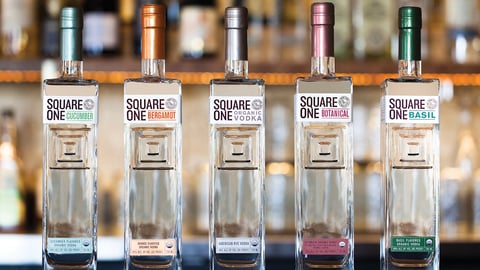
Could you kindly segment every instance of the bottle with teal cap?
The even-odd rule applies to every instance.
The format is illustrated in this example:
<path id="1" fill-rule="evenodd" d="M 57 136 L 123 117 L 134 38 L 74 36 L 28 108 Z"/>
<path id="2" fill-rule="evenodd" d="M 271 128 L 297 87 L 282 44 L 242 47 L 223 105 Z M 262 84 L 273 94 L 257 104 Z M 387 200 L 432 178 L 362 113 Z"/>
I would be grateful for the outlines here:
<path id="1" fill-rule="evenodd" d="M 421 38 L 420 34 L 422 25 L 421 9 L 417 7 L 400 7 L 398 20 L 399 26 L 399 78 L 385 80 L 382 84 L 382 94 L 381 107 L 382 113 L 381 140 L 383 174 L 382 174 L 384 209 L 384 228 L 380 246 L 382 269 L 402 269 L 406 268 L 425 269 L 439 269 L 439 238 L 438 229 L 439 211 L 438 207 L 439 171 L 439 80 L 421 78 Z"/>
<path id="2" fill-rule="evenodd" d="M 83 15 L 81 9 L 70 7 L 66 7 L 61 10 L 60 21 L 60 45 L 61 73 L 59 78 L 44 80 L 42 92 L 43 112 L 43 229 L 42 237 L 43 247 L 43 270 L 62 269 L 81 269 L 92 270 L 96 269 L 97 253 L 97 130 L 98 108 L 98 83 L 93 80 L 83 79 L 82 41 Z"/>

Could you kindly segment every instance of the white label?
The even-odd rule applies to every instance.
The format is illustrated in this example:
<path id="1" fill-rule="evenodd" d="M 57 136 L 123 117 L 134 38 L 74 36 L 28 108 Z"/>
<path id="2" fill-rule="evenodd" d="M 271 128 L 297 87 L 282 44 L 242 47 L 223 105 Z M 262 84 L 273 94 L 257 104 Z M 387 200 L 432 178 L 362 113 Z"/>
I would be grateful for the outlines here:
<path id="1" fill-rule="evenodd" d="M 130 256 L 176 256 L 176 243 L 175 239 L 132 239 L 130 242 Z"/>
<path id="2" fill-rule="evenodd" d="M 253 124 L 260 125 L 264 123 L 264 98 L 259 96 L 258 97 L 244 96 L 229 97 L 223 96 L 212 96 L 210 99 L 210 124 Z"/>
<path id="3" fill-rule="evenodd" d="M 97 124 L 97 111 L 98 97 L 94 96 L 44 96 L 43 101 L 43 124 Z"/>
<path id="4" fill-rule="evenodd" d="M 260 238 L 252 237 L 254 238 L 216 238 L 216 253 L 223 254 L 260 254 L 261 244 Z"/>
<path id="5" fill-rule="evenodd" d="M 179 95 L 126 95 L 124 98 L 124 123 L 179 123 L 181 118 L 180 112 L 181 100 Z"/>
<path id="6" fill-rule="evenodd" d="M 350 94 L 297 94 L 295 97 L 295 115 L 296 121 L 323 122 L 351 122 L 351 109 L 352 103 Z"/>
<path id="7" fill-rule="evenodd" d="M 78 253 L 87 254 L 93 252 L 93 247 L 92 238 L 47 238 L 47 249 L 48 253 L 63 254 L 80 254 Z"/>
<path id="8" fill-rule="evenodd" d="M 439 96 L 396 96 L 388 95 L 383 97 L 382 98 L 382 120 L 386 123 L 416 123 L 439 124 Z"/>

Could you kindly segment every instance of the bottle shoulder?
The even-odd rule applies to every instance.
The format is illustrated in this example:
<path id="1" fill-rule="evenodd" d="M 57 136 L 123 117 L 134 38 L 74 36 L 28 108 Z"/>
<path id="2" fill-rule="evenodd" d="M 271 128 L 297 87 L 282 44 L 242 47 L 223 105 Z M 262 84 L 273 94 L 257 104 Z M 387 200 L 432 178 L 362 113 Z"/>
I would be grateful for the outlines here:
<path id="1" fill-rule="evenodd" d="M 299 77 L 295 80 L 298 82 L 313 82 L 311 83 L 320 82 L 318 83 L 325 82 L 348 82 L 352 83 L 352 78 L 348 76 L 311 76 L 309 77 Z"/>
<path id="2" fill-rule="evenodd" d="M 265 83 L 263 79 L 243 79 L 245 78 L 239 79 L 227 79 L 223 78 L 221 79 L 212 79 L 210 82 L 211 85 L 265 85 Z"/>
<path id="3" fill-rule="evenodd" d="M 144 77 L 142 78 L 131 78 L 125 79 L 124 83 L 136 83 L 155 84 L 181 84 L 181 81 L 177 79 L 166 78 L 154 77 Z"/>
<path id="4" fill-rule="evenodd" d="M 44 80 L 44 85 L 60 85 L 83 86 L 81 85 L 90 86 L 94 85 L 98 86 L 98 82 L 95 80 L 90 79 L 72 78 L 58 78 L 54 79 L 48 79 Z"/>

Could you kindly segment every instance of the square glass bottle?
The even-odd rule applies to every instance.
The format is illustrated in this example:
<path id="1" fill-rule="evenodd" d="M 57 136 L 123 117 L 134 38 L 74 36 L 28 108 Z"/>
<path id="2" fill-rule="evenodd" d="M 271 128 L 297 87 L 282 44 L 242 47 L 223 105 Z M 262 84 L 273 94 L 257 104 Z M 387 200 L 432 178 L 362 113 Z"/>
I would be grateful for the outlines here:
<path id="1" fill-rule="evenodd" d="M 43 178 L 43 269 L 47 270 L 56 269 L 96 269 L 97 251 L 97 130 L 98 108 L 98 85 L 96 81 L 83 79 L 82 40 L 83 15 L 80 9 L 71 7 L 64 7 L 61 12 L 60 22 L 61 74 L 60 78 L 45 80 L 43 84 L 43 143 L 44 147 Z"/>
<path id="2" fill-rule="evenodd" d="M 210 86 L 210 236 L 209 240 L 210 250 L 210 269 L 249 269 L 264 270 L 264 220 L 265 136 L 264 81 L 260 79 L 248 79 L 247 34 L 248 18 L 247 9 L 243 7 L 228 7 L 225 12 L 225 36 L 226 55 L 225 78 L 212 80 Z"/>
<path id="3" fill-rule="evenodd" d="M 181 84 L 179 80 L 165 78 L 165 44 L 166 6 L 150 4 L 141 7 L 142 37 L 142 78 L 125 80 L 124 89 L 125 184 L 125 247 L 126 269 L 132 270 L 143 269 L 158 269 L 173 270 L 181 269 L 181 230 L 182 226 L 181 175 Z"/>
<path id="4" fill-rule="evenodd" d="M 296 269 L 300 270 L 324 268 L 353 269 L 353 149 L 352 116 L 352 81 L 350 77 L 335 77 L 334 40 L 334 24 L 335 16 L 333 3 L 314 3 L 311 7 L 311 39 L 312 45 L 311 76 L 306 78 L 298 78 L 296 82 L 295 109 L 295 179 L 296 193 L 295 206 L 297 224 L 296 253 Z"/>

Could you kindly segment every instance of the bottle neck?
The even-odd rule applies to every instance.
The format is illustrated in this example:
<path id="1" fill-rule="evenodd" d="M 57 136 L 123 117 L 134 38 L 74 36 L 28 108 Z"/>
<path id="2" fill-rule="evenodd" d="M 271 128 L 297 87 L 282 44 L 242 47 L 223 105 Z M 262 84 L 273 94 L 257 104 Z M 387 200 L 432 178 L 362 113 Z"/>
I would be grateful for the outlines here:
<path id="1" fill-rule="evenodd" d="M 227 59 L 225 62 L 225 79 L 229 80 L 234 79 L 248 79 L 248 60 L 231 60 Z"/>
<path id="2" fill-rule="evenodd" d="M 330 56 L 312 56 L 311 61 L 311 76 L 314 77 L 321 77 L 334 76 L 335 74 L 335 58 Z"/>
<path id="3" fill-rule="evenodd" d="M 62 64 L 61 69 L 61 73 L 60 73 L 62 78 L 72 78 L 79 79 L 83 78 L 83 61 L 79 60 L 63 60 L 61 64 Z"/>
<path id="4" fill-rule="evenodd" d="M 420 28 L 407 28 L 403 29 L 399 29 L 399 57 L 398 70 L 400 78 L 411 79 L 416 79 L 421 78 L 421 45 Z"/>
<path id="5" fill-rule="evenodd" d="M 163 59 L 142 59 L 141 65 L 142 65 L 141 69 L 142 75 L 142 77 L 146 78 L 149 77 L 156 77 L 162 79 L 166 78 L 165 77 L 165 60 Z"/>
<path id="6" fill-rule="evenodd" d="M 399 77 L 403 79 L 420 79 L 422 74 L 421 73 L 421 60 L 399 60 L 398 67 Z"/>

